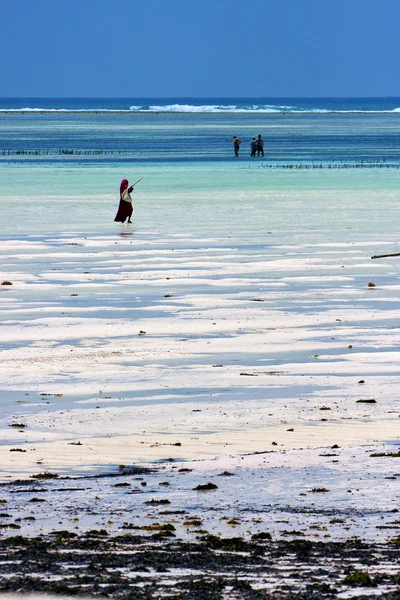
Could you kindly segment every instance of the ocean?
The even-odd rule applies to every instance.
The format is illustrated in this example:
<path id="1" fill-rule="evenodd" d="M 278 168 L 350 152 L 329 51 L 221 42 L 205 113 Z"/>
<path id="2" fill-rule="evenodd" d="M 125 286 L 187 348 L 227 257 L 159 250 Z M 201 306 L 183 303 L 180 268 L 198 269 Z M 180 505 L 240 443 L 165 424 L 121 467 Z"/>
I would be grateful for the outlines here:
<path id="1" fill-rule="evenodd" d="M 173 589 L 232 595 L 283 594 L 301 586 L 324 596 L 344 598 L 360 574 L 381 598 L 395 594 L 398 488 L 400 355 L 400 256 L 372 257 L 400 253 L 400 99 L 0 99 L 0 507 L 4 589 L 95 590 L 100 571 L 102 589 L 137 595 Z M 133 224 L 114 223 L 121 179 L 141 179 L 133 193 Z M 250 140 L 261 133 L 265 156 L 250 157 Z M 238 158 L 233 154 L 233 134 L 242 140 Z"/>
<path id="2" fill-rule="evenodd" d="M 196 430 L 208 435 L 220 427 L 220 415 L 233 406 L 252 407 L 254 418 L 241 432 L 244 448 L 267 402 L 277 416 L 284 401 L 299 415 L 299 397 L 317 405 L 360 395 L 356 380 L 368 378 L 369 398 L 385 391 L 388 409 L 396 400 L 399 380 L 394 358 L 398 348 L 399 259 L 371 260 L 371 256 L 399 252 L 400 191 L 400 99 L 24 99 L 0 100 L 0 248 L 2 259 L 0 314 L 2 323 L 0 404 L 4 410 L 0 425 L 9 442 L 15 445 L 22 435 L 8 427 L 13 418 L 29 424 L 26 441 L 70 439 L 74 435 L 118 436 L 136 418 L 135 407 L 146 407 L 147 431 L 172 432 L 171 418 L 183 403 L 197 408 L 208 401 L 210 413 L 199 414 Z M 114 223 L 121 179 L 128 178 L 131 183 L 143 177 L 133 192 L 133 225 Z M 259 134 L 263 135 L 265 157 L 250 157 L 250 140 Z M 239 376 L 267 366 L 268 378 Z M 242 139 L 239 156 L 234 157 L 232 135 Z M 92 409 L 102 418 L 95 429 Z M 70 411 L 77 415 L 71 431 L 69 423 Z M 297 444 L 305 444 L 299 424 Z M 124 461 L 119 446 L 114 459 Z M 382 436 L 389 440 L 386 424 Z M 212 366 L 224 365 L 224 373 Z"/>
<path id="3" fill-rule="evenodd" d="M 217 225 L 215 219 L 208 219 L 208 205 L 228 211 L 229 220 L 240 213 L 240 222 L 231 225 L 237 232 L 248 222 L 250 230 L 259 223 L 260 213 L 252 220 L 255 211 L 247 208 L 248 203 L 262 204 L 268 210 L 260 216 L 273 222 L 274 228 L 283 231 L 292 220 L 300 224 L 298 212 L 308 220 L 311 214 L 302 211 L 301 194 L 311 199 L 312 210 L 318 215 L 322 202 L 314 197 L 320 189 L 324 190 L 324 209 L 335 229 L 339 215 L 325 194 L 336 194 L 342 189 L 370 190 L 374 199 L 372 208 L 363 204 L 367 221 L 376 207 L 376 198 L 387 188 L 394 193 L 398 186 L 398 169 L 400 161 L 400 99 L 173 99 L 23 99 L 0 99 L 0 163 L 1 167 L 0 196 L 4 216 L 1 234 L 30 233 L 61 231 L 71 227 L 75 230 L 113 231 L 113 212 L 118 199 L 119 180 L 126 177 L 132 181 L 145 177 L 137 189 L 137 212 L 136 225 L 157 230 L 157 225 L 188 231 L 197 225 L 204 235 Z M 265 157 L 250 158 L 250 139 L 260 133 L 264 136 Z M 239 158 L 233 157 L 232 136 L 237 135 L 242 141 Z M 193 202 L 200 210 L 188 220 L 183 217 Z M 285 221 L 274 224 L 277 214 L 273 206 L 276 201 Z M 291 195 L 290 205 L 285 209 L 282 193 Z M 325 220 L 314 223 L 314 230 L 324 229 Z M 23 208 L 20 216 L 14 215 L 13 208 L 17 204 Z M 383 230 L 393 227 L 393 221 L 389 216 Z M 173 228 L 168 219 L 173 215 Z"/>

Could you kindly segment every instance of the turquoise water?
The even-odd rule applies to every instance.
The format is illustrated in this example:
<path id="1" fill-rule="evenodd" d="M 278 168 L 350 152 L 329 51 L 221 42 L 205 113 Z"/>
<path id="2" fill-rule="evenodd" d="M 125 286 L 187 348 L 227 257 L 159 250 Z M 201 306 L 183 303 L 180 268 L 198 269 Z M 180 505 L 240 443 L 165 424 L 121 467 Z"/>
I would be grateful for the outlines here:
<path id="1" fill-rule="evenodd" d="M 287 236 L 308 237 L 317 241 L 378 240 L 396 242 L 398 218 L 400 147 L 400 115 L 396 112 L 373 112 L 394 110 L 399 100 L 381 101 L 315 101 L 292 102 L 293 106 L 308 110 L 307 114 L 224 112 L 156 113 L 56 113 L 16 112 L 0 114 L 1 131 L 0 152 L 0 205 L 2 213 L 2 238 L 55 233 L 85 232 L 89 234 L 118 234 L 125 228 L 112 222 L 118 205 L 119 180 L 126 177 L 132 182 L 144 176 L 134 193 L 135 212 L 133 229 L 137 237 L 150 232 L 155 235 L 195 235 L 201 238 L 244 235 L 255 239 L 269 231 L 283 239 Z M 249 158 L 249 143 L 252 136 L 259 133 L 264 137 L 265 158 Z M 371 111 L 367 113 L 322 114 L 311 110 L 352 110 L 360 107 Z M 243 139 L 239 159 L 233 157 L 232 134 Z M 94 100 L 71 101 L 68 110 L 93 106 Z M 16 107 L 18 103 L 2 100 L 5 109 Z M 22 106 L 38 106 L 23 99 Z M 48 100 L 47 110 L 58 102 Z M 122 109 L 116 100 L 111 106 Z M 240 105 L 232 99 L 229 105 Z"/>
<path id="2" fill-rule="evenodd" d="M 396 169 L 300 170 L 295 171 L 266 169 L 253 165 L 242 167 L 235 163 L 158 165 L 132 165 L 127 162 L 116 165 L 36 165 L 28 164 L 3 166 L 0 188 L 0 198 L 3 216 L 1 238 L 30 235 L 58 233 L 118 234 L 128 227 L 113 222 L 118 202 L 119 181 L 126 176 L 132 181 L 144 177 L 133 193 L 135 211 L 133 229 L 137 237 L 149 232 L 161 235 L 190 234 L 206 238 L 244 235 L 253 237 L 262 236 L 269 230 L 281 238 L 286 235 L 301 237 L 307 235 L 314 239 L 327 241 L 380 239 L 396 241 L 398 230 L 400 171 Z"/>

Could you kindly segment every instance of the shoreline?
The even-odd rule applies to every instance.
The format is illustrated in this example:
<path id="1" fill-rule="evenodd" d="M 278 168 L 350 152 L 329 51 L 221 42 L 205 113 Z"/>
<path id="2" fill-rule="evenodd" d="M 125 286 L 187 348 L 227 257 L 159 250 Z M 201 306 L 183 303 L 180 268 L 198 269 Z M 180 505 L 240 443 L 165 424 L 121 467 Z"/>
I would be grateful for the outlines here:
<path id="1" fill-rule="evenodd" d="M 379 445 L 342 448 L 332 447 L 285 452 L 278 450 L 242 456 L 186 461 L 165 460 L 151 466 L 121 465 L 113 472 L 81 477 L 59 477 L 47 470 L 27 479 L 0 484 L 1 519 L 0 560 L 0 588 L 1 592 L 106 595 L 146 599 L 150 591 L 161 597 L 172 590 L 181 592 L 183 596 L 214 600 L 230 593 L 247 600 L 262 600 L 264 593 L 273 593 L 282 600 L 311 598 L 326 599 L 355 597 L 397 599 L 399 589 L 400 527 L 395 470 L 398 459 L 390 456 L 392 448 Z"/>

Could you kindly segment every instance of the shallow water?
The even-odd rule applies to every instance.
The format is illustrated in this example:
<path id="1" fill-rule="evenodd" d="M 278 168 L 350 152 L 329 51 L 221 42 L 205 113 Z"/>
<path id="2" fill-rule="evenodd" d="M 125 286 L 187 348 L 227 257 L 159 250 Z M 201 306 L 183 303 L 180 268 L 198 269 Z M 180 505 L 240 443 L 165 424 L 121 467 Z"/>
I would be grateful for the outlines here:
<path id="1" fill-rule="evenodd" d="M 14 285 L 0 287 L 0 310 L 2 322 L 1 384 L 2 424 L 8 440 L 15 443 L 21 434 L 6 429 L 14 417 L 31 423 L 25 442 L 72 436 L 64 410 L 79 409 L 73 425 L 83 434 L 90 433 L 92 405 L 139 407 L 167 406 L 175 414 L 183 402 L 191 406 L 215 400 L 214 421 L 198 420 L 197 435 L 202 436 L 219 427 L 219 409 L 237 402 L 245 408 L 254 400 L 263 419 L 274 402 L 278 413 L 287 401 L 292 416 L 299 413 L 298 399 L 306 397 L 314 407 L 326 402 L 354 402 L 361 395 L 357 380 L 367 378 L 366 395 L 379 398 L 379 409 L 368 418 L 384 421 L 397 400 L 399 258 L 371 260 L 372 255 L 398 252 L 400 169 L 398 140 L 399 114 L 314 115 L 194 114 L 6 114 L 0 114 L 4 134 L 0 184 L 2 279 Z M 133 182 L 143 176 L 134 193 L 134 225 L 114 223 L 120 179 L 127 177 Z M 265 140 L 265 158 L 250 159 L 247 153 L 250 136 L 261 132 Z M 158 431 L 166 431 L 167 413 L 146 417 Z M 103 415 L 93 435 L 111 435 L 111 423 Z M 244 139 L 239 159 L 232 157 L 232 132 Z M 116 416 L 112 436 L 122 432 L 134 412 L 125 418 Z M 340 409 L 338 419 L 358 418 L 352 406 Z M 182 427 L 190 435 L 190 418 Z M 57 433 L 48 423 L 57 418 Z M 108 401 L 99 397 L 99 389 L 107 393 Z M 258 427 L 258 415 L 248 428 Z M 239 376 L 248 370 L 257 377 Z M 52 393 L 48 404 L 42 393 Z M 211 367 L 222 363 L 225 371 Z M 381 429 L 388 440 L 386 424 Z"/>

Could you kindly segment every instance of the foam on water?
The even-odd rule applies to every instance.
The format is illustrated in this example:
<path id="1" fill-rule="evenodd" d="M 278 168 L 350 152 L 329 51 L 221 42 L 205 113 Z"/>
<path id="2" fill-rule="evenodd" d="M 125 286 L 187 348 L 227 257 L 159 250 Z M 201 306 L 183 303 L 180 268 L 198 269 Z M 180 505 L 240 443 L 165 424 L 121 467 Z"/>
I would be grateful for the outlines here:
<path id="1" fill-rule="evenodd" d="M 162 98 L 157 99 L 147 98 L 130 99 L 126 98 L 30 98 L 0 98 L 0 112 L 89 112 L 136 112 L 191 113 L 300 113 L 308 114 L 323 113 L 331 114 L 339 113 L 382 113 L 399 112 L 400 98 L 249 98 Z"/>

